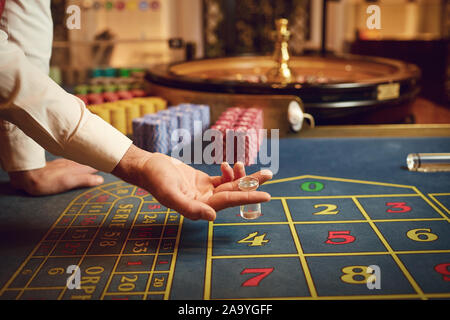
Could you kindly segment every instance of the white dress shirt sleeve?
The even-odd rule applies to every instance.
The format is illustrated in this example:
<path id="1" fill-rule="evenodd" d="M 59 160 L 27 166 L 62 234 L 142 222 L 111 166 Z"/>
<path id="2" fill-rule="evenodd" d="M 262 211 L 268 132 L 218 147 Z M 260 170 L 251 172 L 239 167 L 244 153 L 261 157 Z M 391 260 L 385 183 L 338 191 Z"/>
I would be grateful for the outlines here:
<path id="1" fill-rule="evenodd" d="M 82 101 L 76 97 L 66 92 L 38 68 L 30 63 L 20 48 L 8 40 L 7 34 L 0 30 L 0 101 L 6 101 L 13 93 L 17 78 L 20 79 L 20 90 L 11 102 L 0 104 L 0 118 L 16 125 L 28 136 L 51 153 L 88 165 L 105 172 L 111 172 L 121 159 L 132 143 L 127 137 L 97 116 L 89 112 Z M 21 148 L 19 144 L 16 148 Z"/>
<path id="2" fill-rule="evenodd" d="M 48 74 L 49 68 L 49 63 L 51 55 L 53 33 L 53 26 L 50 7 L 50 0 L 43 0 L 30 3 L 21 2 L 20 0 L 10 0 L 4 5 L 4 10 L 0 15 L 0 29 L 4 31 L 8 36 L 9 41 L 16 43 L 24 53 L 30 63 L 36 66 L 45 73 Z M 32 170 L 46 166 L 45 150 L 38 144 L 15 125 L 9 122 L 0 119 L 0 165 L 6 172 Z"/>
<path id="3" fill-rule="evenodd" d="M 9 172 L 22 171 L 26 171 L 45 167 L 46 163 L 45 150 L 38 144 L 15 125 L 9 122 L 0 119 L 0 164 L 4 171 Z"/>

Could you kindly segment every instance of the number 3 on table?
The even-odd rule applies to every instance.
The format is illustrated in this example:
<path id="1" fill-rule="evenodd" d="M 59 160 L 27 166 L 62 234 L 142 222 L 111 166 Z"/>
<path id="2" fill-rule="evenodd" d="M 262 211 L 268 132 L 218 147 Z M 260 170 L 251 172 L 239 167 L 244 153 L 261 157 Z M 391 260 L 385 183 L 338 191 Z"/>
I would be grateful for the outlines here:
<path id="1" fill-rule="evenodd" d="M 386 205 L 387 206 L 390 208 L 386 210 L 386 212 L 391 213 L 405 213 L 410 212 L 412 208 L 409 206 L 407 206 L 405 202 L 387 202 Z"/>

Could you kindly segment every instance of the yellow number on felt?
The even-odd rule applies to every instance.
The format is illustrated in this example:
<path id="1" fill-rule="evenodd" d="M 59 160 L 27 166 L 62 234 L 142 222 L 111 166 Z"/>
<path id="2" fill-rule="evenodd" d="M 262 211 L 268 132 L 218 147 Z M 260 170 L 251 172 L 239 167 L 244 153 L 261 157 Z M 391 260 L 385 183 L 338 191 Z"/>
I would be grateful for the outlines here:
<path id="1" fill-rule="evenodd" d="M 144 219 L 143 223 L 146 224 L 151 224 L 156 222 L 157 215 L 156 213 L 154 214 L 150 214 L 152 215 L 146 214 L 144 215 Z"/>
<path id="2" fill-rule="evenodd" d="M 368 272 L 368 266 L 347 266 L 342 269 L 342 272 L 345 274 L 341 276 L 341 280 L 346 283 L 353 284 L 366 284 L 368 278 L 373 275 L 372 274 Z M 359 276 L 358 278 L 362 277 L 360 278 L 362 279 L 355 279 L 355 276 Z"/>
<path id="3" fill-rule="evenodd" d="M 49 275 L 51 275 L 64 274 L 65 273 L 65 269 L 61 268 L 51 268 L 48 272 Z"/>
<path id="4" fill-rule="evenodd" d="M 110 238 L 112 238 L 119 237 L 121 233 L 119 232 L 115 232 L 107 231 L 109 232 L 105 232 L 103 235 L 103 237 Z"/>
<path id="5" fill-rule="evenodd" d="M 135 241 L 134 245 L 138 247 L 148 246 L 149 245 L 149 241 Z"/>
<path id="6" fill-rule="evenodd" d="M 165 250 L 169 250 L 173 248 L 173 246 L 172 242 L 167 242 L 163 244 L 163 249 Z"/>
<path id="7" fill-rule="evenodd" d="M 23 275 L 28 275 L 32 273 L 32 270 L 30 269 L 25 269 L 20 273 Z"/>
<path id="8" fill-rule="evenodd" d="M 114 246 L 118 243 L 116 241 L 112 240 L 110 241 L 104 241 L 100 242 L 99 246 L 100 245 L 102 247 L 110 246 Z"/>
<path id="9" fill-rule="evenodd" d="M 79 239 L 84 238 L 82 239 L 86 238 L 86 235 L 88 231 L 87 229 L 76 229 L 74 234 L 72 235 L 72 239 Z"/>
<path id="10" fill-rule="evenodd" d="M 150 219 L 144 218 L 143 223 L 144 224 L 152 224 L 156 223 L 156 220 L 154 219 Z"/>
<path id="11" fill-rule="evenodd" d="M 318 204 L 314 205 L 314 208 L 326 207 L 327 208 L 319 212 L 313 213 L 313 215 L 332 215 L 337 214 L 340 212 L 337 210 L 337 206 L 333 204 Z"/>
<path id="12" fill-rule="evenodd" d="M 131 275 L 133 276 L 129 275 L 130 276 L 123 275 L 121 279 L 121 283 L 132 282 L 136 282 L 138 280 L 138 276 L 136 275 Z"/>
<path id="13" fill-rule="evenodd" d="M 163 286 L 164 282 L 164 278 L 155 278 L 153 284 L 154 287 L 158 288 Z"/>
<path id="14" fill-rule="evenodd" d="M 435 241 L 439 237 L 435 234 L 431 233 L 431 229 L 429 228 L 425 228 L 423 229 L 413 229 L 408 231 L 406 235 L 407 235 L 407 237 L 415 241 L 426 242 L 431 241 Z M 423 237 L 418 237 L 421 236 Z"/>
<path id="15" fill-rule="evenodd" d="M 149 244 L 149 242 L 148 241 L 142 242 L 144 241 L 136 241 L 134 244 L 133 251 L 134 253 L 138 253 L 147 252 L 147 247 Z"/>
<path id="16" fill-rule="evenodd" d="M 141 248 L 135 247 L 133 249 L 133 253 L 142 253 L 147 252 L 147 249 L 149 248 L 145 247 Z"/>
<path id="17" fill-rule="evenodd" d="M 265 234 L 263 234 L 258 236 L 258 232 L 255 232 L 248 235 L 248 236 L 243 239 L 239 240 L 238 243 L 249 243 L 248 247 L 249 246 L 260 246 L 266 243 L 270 241 L 263 238 L 267 235 Z M 253 240 L 250 239 L 254 238 L 253 239 Z"/>
<path id="18" fill-rule="evenodd" d="M 126 291 L 130 291 L 134 289 L 135 287 L 135 282 L 137 281 L 138 277 L 137 275 L 133 275 L 131 279 L 130 276 L 122 276 L 121 280 L 121 284 L 118 287 L 119 291 L 123 291 L 122 292 Z"/>

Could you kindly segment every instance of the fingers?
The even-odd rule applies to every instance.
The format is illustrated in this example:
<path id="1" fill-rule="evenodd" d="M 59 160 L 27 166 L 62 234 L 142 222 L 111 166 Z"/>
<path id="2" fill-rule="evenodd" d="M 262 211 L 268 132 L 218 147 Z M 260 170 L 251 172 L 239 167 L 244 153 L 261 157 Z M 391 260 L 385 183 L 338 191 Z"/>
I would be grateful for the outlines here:
<path id="1" fill-rule="evenodd" d="M 172 194 L 164 196 L 168 200 L 164 201 L 160 201 L 160 202 L 183 215 L 184 216 L 192 220 L 200 220 L 214 221 L 216 218 L 216 213 L 214 209 L 208 205 L 200 201 L 192 199 L 187 197 L 181 192 L 175 192 Z"/>
<path id="2" fill-rule="evenodd" d="M 256 178 L 259 182 L 259 185 L 261 185 L 272 178 L 273 174 L 270 170 L 262 170 L 257 172 L 250 175 L 250 177 Z M 239 191 L 239 186 L 238 188 L 239 180 L 240 179 L 235 179 L 234 181 L 222 184 L 216 187 L 215 192 L 232 191 Z"/>
<path id="3" fill-rule="evenodd" d="M 89 166 L 83 165 L 76 163 L 75 162 L 75 166 L 77 170 L 79 173 L 92 174 L 98 172 L 98 170 Z"/>
<path id="4" fill-rule="evenodd" d="M 62 176 L 61 187 L 67 189 L 65 190 L 61 190 L 61 192 L 77 188 L 90 187 L 94 187 L 99 185 L 103 183 L 104 181 L 103 177 L 98 175 L 90 174 L 79 174 L 75 175 L 67 176 Z"/>
<path id="5" fill-rule="evenodd" d="M 50 174 L 45 178 L 35 178 L 29 179 L 25 182 L 23 187 L 21 188 L 29 194 L 35 196 L 42 196 L 61 193 L 77 188 L 92 187 L 98 186 L 104 182 L 103 177 L 97 175 L 89 174 L 83 174 L 61 175 L 56 177 Z"/>
<path id="6" fill-rule="evenodd" d="M 234 179 L 232 180 L 236 180 L 241 178 L 245 176 L 246 174 L 244 164 L 241 162 L 236 162 L 233 169 L 234 173 Z"/>
<path id="7" fill-rule="evenodd" d="M 221 184 L 227 183 L 243 177 L 246 175 L 245 170 L 244 164 L 241 162 L 237 162 L 232 170 L 231 166 L 226 162 L 221 163 L 221 168 L 222 176 L 215 176 L 211 178 L 211 180 L 215 188 Z"/>
<path id="8" fill-rule="evenodd" d="M 50 169 L 54 169 L 58 168 L 67 170 L 71 170 L 74 172 L 81 174 L 92 174 L 96 172 L 98 172 L 99 171 L 89 166 L 85 165 L 64 158 L 60 158 L 55 160 L 47 162 L 47 167 Z"/>
<path id="9" fill-rule="evenodd" d="M 224 162 L 221 164 L 221 168 L 222 176 L 221 183 L 225 183 L 233 181 L 235 178 L 234 172 L 230 165 L 226 162 Z"/>
<path id="10" fill-rule="evenodd" d="M 234 172 L 233 170 L 227 162 L 223 162 L 221 165 L 221 169 L 222 175 L 220 176 L 215 176 L 211 177 L 211 182 L 215 188 L 221 184 L 233 181 L 234 179 Z"/>
<path id="11" fill-rule="evenodd" d="M 265 169 L 257 172 L 251 175 L 253 177 L 259 180 L 259 185 L 261 185 L 272 178 L 273 177 L 273 173 L 269 170 Z"/>
<path id="12" fill-rule="evenodd" d="M 240 206 L 241 205 L 258 203 L 270 201 L 270 196 L 268 193 L 259 191 L 244 192 L 242 191 L 226 191 L 224 192 L 216 193 L 208 200 L 208 204 L 217 211 L 230 207 Z"/>

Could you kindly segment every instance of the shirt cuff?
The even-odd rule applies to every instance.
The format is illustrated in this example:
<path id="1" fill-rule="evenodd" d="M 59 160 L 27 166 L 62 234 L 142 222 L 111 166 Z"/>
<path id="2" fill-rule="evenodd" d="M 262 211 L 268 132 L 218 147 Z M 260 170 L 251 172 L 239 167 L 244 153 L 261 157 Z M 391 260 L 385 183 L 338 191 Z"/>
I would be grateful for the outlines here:
<path id="1" fill-rule="evenodd" d="M 10 123 L 3 121 L 0 125 L 0 163 L 3 170 L 7 172 L 24 171 L 32 170 L 42 168 L 46 166 L 45 150 L 16 126 Z"/>
<path id="2" fill-rule="evenodd" d="M 63 155 L 64 156 L 77 162 L 88 165 L 102 171 L 110 173 L 117 165 L 131 145 L 132 141 L 112 126 L 96 115 L 85 109 L 85 113 L 86 121 L 84 121 L 65 145 Z"/>

